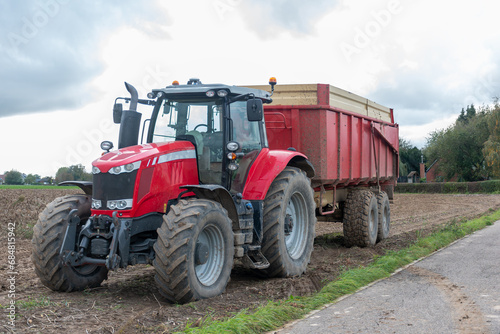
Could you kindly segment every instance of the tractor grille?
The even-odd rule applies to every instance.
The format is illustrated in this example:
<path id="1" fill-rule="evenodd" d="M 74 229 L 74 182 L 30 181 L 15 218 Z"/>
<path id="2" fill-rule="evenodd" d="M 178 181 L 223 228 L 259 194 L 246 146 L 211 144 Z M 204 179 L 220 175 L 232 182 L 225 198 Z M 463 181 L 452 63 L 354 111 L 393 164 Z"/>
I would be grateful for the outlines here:
<path id="1" fill-rule="evenodd" d="M 101 200 L 104 205 L 108 200 L 129 199 L 133 199 L 137 170 L 129 173 L 123 173 L 116 175 L 105 173 L 93 174 L 93 199 Z"/>

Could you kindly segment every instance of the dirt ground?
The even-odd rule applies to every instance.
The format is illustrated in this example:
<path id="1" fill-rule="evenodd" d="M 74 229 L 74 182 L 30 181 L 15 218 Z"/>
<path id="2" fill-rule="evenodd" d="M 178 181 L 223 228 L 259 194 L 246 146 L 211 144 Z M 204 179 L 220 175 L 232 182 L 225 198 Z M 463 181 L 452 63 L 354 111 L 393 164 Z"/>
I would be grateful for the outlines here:
<path id="1" fill-rule="evenodd" d="M 80 292 L 68 293 L 53 292 L 41 284 L 36 275 L 30 259 L 32 228 L 45 205 L 57 197 L 79 191 L 75 190 L 33 190 L 0 190 L 0 243 L 3 247 L 0 258 L 0 303 L 4 309 L 0 323 L 0 332 L 10 332 L 7 319 L 10 287 L 7 245 L 8 223 L 16 222 L 15 292 L 16 310 L 15 333 L 165 333 L 181 330 L 188 322 L 193 326 L 201 324 L 206 318 L 217 319 L 228 317 L 244 309 L 250 310 L 271 300 L 275 300 L 314 293 L 328 282 L 334 280 L 342 270 L 370 263 L 375 255 L 382 255 L 388 250 L 398 250 L 451 221 L 474 217 L 500 208 L 500 195 L 480 195 L 396 194 L 391 207 L 392 223 L 390 237 L 372 248 L 346 248 L 343 244 L 341 223 L 318 222 L 314 249 L 307 273 L 298 278 L 278 279 L 263 279 L 237 265 L 233 270 L 230 282 L 225 293 L 218 297 L 182 305 L 171 305 L 161 299 L 154 282 L 154 269 L 148 265 L 133 266 L 110 273 L 108 278 L 101 287 Z"/>

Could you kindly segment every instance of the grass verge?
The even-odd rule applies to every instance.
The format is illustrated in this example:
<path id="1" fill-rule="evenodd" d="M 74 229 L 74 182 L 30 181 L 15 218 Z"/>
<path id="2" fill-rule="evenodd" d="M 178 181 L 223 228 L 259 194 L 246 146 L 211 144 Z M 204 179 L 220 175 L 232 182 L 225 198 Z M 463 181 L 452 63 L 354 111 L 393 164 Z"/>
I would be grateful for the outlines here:
<path id="1" fill-rule="evenodd" d="M 290 297 L 289 299 L 275 302 L 270 302 L 251 313 L 245 310 L 238 313 L 233 317 L 224 321 L 213 321 L 209 316 L 196 327 L 188 324 L 183 333 L 260 333 L 273 330 L 293 320 L 301 318 L 310 312 L 336 300 L 340 297 L 354 292 L 372 282 L 389 276 L 398 269 L 435 251 L 448 245 L 454 241 L 483 228 L 500 219 L 500 210 L 470 221 L 452 221 L 439 231 L 427 237 L 420 239 L 410 247 L 397 251 L 390 251 L 383 256 L 377 257 L 371 265 L 349 270 L 343 273 L 338 280 L 331 282 L 315 295 L 304 297 Z"/>

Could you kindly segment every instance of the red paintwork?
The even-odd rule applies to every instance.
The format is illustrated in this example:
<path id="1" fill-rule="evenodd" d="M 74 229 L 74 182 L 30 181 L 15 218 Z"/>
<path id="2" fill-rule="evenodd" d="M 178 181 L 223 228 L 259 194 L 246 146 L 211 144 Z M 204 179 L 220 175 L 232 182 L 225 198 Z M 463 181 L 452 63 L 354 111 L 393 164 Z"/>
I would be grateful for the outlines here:
<path id="1" fill-rule="evenodd" d="M 270 150 L 293 147 L 307 156 L 314 166 L 316 174 L 313 180 L 313 186 L 317 187 L 321 185 L 340 188 L 358 185 L 377 185 L 377 166 L 380 184 L 394 184 L 398 174 L 398 156 L 399 146 L 398 125 L 326 105 L 282 106 L 265 106 L 265 116 L 267 133 Z M 320 103 L 324 99 L 321 88 L 319 84 L 318 89 L 318 99 Z"/>
<path id="2" fill-rule="evenodd" d="M 108 172 L 111 167 L 118 166 L 139 161 L 141 161 L 141 165 L 138 171 L 136 181 L 133 198 L 133 208 L 130 210 L 119 210 L 119 217 L 138 217 L 148 213 L 157 212 L 165 212 L 168 200 L 175 198 L 184 190 L 179 189 L 180 186 L 192 184 L 199 184 L 197 165 L 196 158 L 176 160 L 162 163 L 158 163 L 158 158 L 168 153 L 180 152 L 188 150 L 194 150 L 194 146 L 190 142 L 184 141 L 177 141 L 169 143 L 155 143 L 139 145 L 125 148 L 108 153 L 93 162 L 93 166 L 97 167 L 103 172 Z M 113 210 L 92 210 L 92 214 L 103 214 L 110 215 Z"/>
<path id="3" fill-rule="evenodd" d="M 243 198 L 249 200 L 263 200 L 265 197 L 270 186 L 273 181 L 285 168 L 292 158 L 299 156 L 307 159 L 307 157 L 301 153 L 287 150 L 270 150 L 267 148 L 263 148 L 253 163 L 249 171 L 243 193 Z"/>

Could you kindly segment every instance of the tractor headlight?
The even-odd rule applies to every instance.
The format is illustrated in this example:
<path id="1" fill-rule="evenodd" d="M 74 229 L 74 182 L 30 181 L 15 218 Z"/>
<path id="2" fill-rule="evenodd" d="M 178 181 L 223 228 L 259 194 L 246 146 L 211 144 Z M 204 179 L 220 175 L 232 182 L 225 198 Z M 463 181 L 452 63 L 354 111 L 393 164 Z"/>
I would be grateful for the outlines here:
<path id="1" fill-rule="evenodd" d="M 101 149 L 106 151 L 109 152 L 109 150 L 113 148 L 113 143 L 110 141 L 102 141 L 100 145 Z"/>
<path id="2" fill-rule="evenodd" d="M 107 201 L 107 208 L 111 210 L 116 210 L 114 209 L 122 210 L 132 208 L 132 199 L 121 199 L 117 200 L 111 200 Z"/>
<path id="3" fill-rule="evenodd" d="M 233 152 L 237 151 L 239 148 L 239 144 L 236 142 L 232 141 L 227 143 L 226 147 L 228 151 Z"/>
<path id="4" fill-rule="evenodd" d="M 98 200 L 92 199 L 92 201 L 91 208 L 94 209 L 100 209 L 102 205 L 100 200 Z"/>
<path id="5" fill-rule="evenodd" d="M 238 169 L 239 167 L 239 165 L 238 164 L 233 162 L 234 163 L 230 163 L 228 166 L 228 169 L 232 171 L 234 171 Z"/>
<path id="6" fill-rule="evenodd" d="M 111 174 L 117 175 L 123 173 L 129 173 L 140 168 L 141 161 L 137 161 L 137 162 L 126 164 L 127 165 L 116 166 L 110 169 L 109 172 Z"/>
<path id="7" fill-rule="evenodd" d="M 219 97 L 223 97 L 227 96 L 228 93 L 227 90 L 219 90 L 218 89 L 217 94 Z"/>

